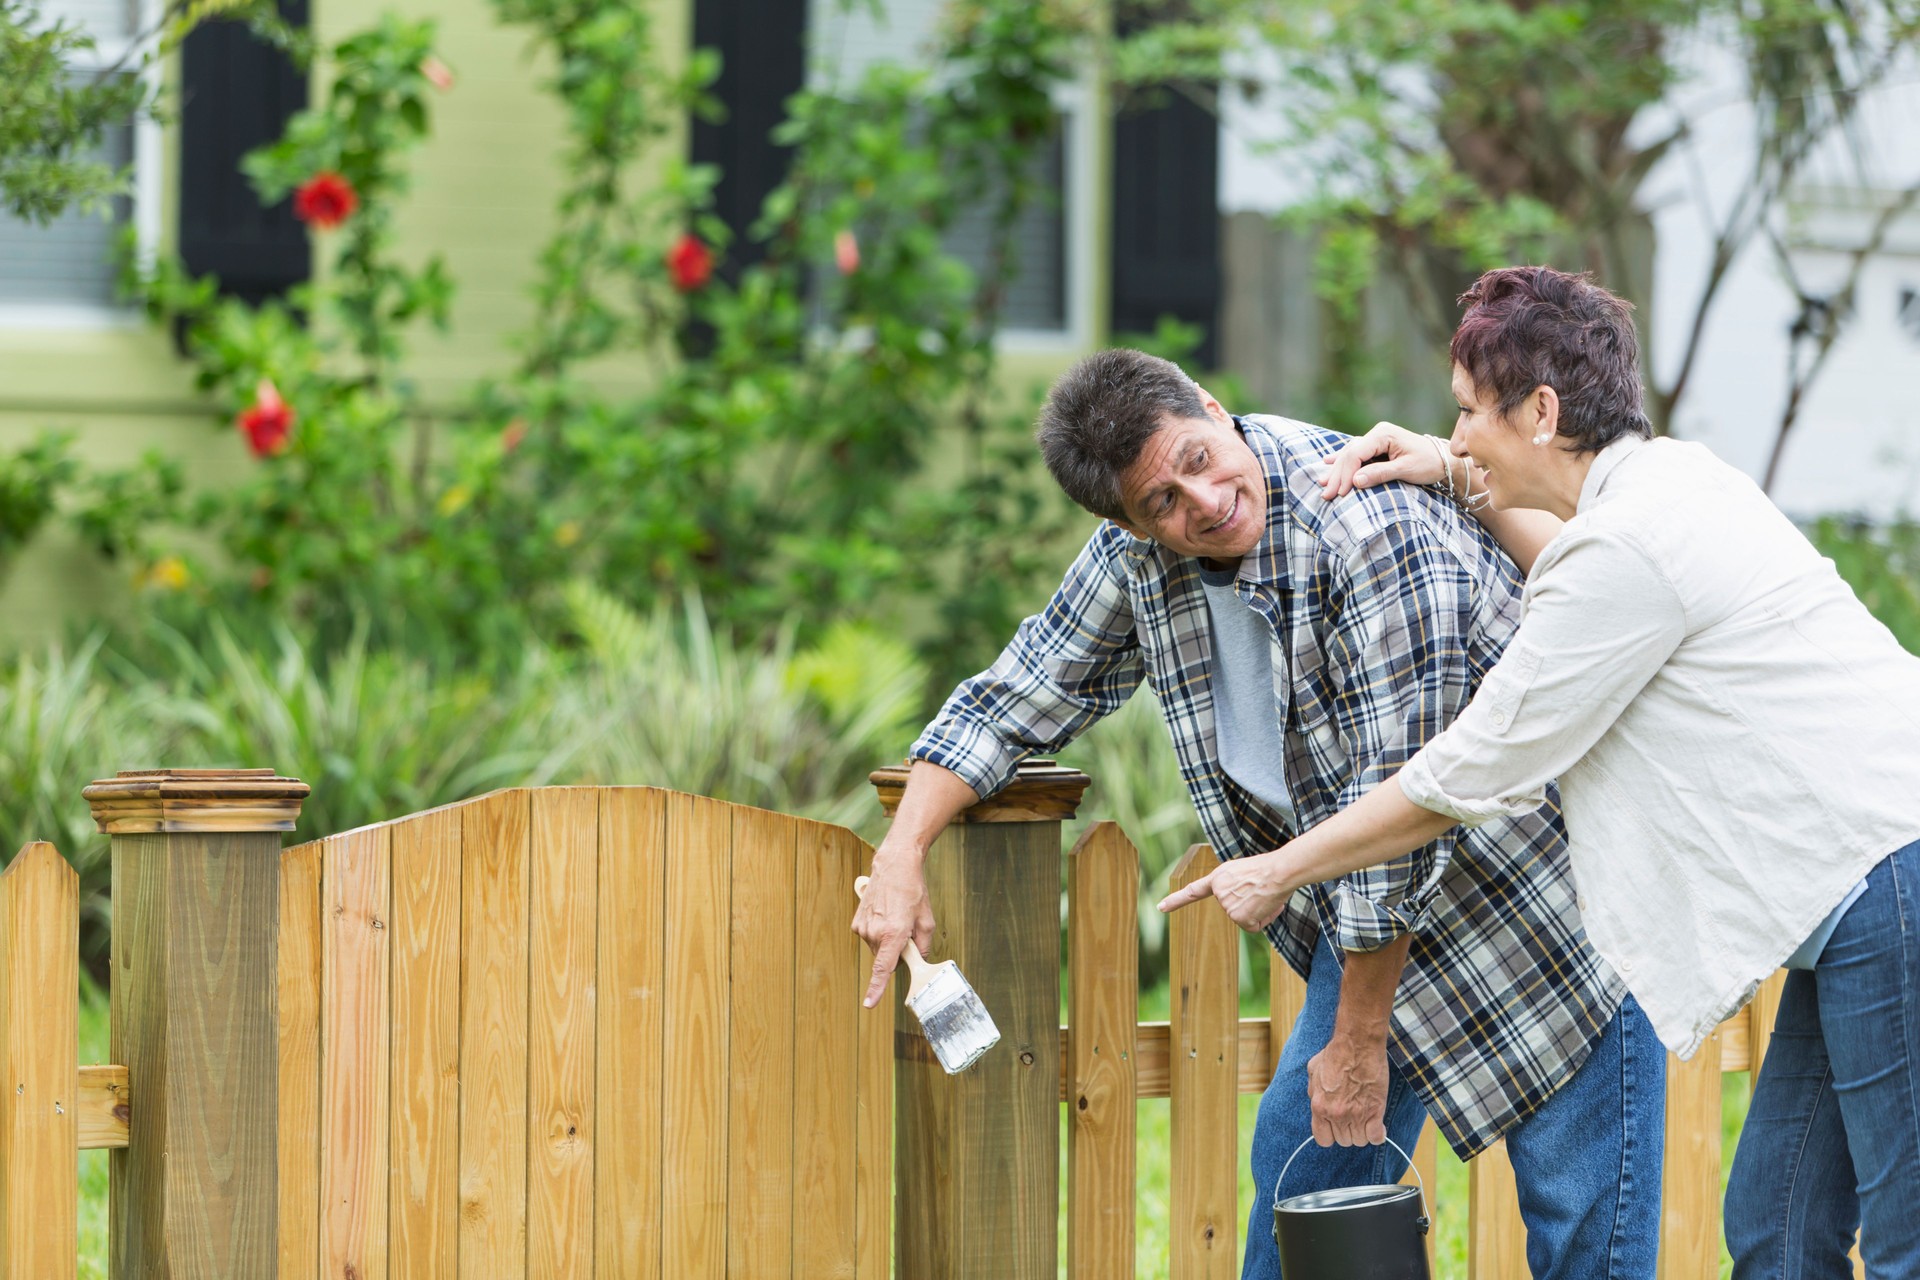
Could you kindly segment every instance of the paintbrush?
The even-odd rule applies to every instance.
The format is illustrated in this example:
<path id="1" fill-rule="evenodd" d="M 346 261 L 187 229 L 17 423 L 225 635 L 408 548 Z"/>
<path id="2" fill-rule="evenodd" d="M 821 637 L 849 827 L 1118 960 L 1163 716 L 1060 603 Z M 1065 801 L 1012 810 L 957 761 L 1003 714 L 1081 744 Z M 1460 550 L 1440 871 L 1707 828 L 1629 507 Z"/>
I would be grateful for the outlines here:
<path id="1" fill-rule="evenodd" d="M 913 939 L 907 939 L 904 956 L 912 975 L 906 998 L 906 1006 L 919 1020 L 930 1048 L 945 1071 L 952 1075 L 969 1068 L 997 1042 L 1000 1035 L 982 1001 L 952 960 L 933 965 L 923 957 Z M 862 875 L 855 882 L 856 893 L 863 896 L 870 879 Z"/>

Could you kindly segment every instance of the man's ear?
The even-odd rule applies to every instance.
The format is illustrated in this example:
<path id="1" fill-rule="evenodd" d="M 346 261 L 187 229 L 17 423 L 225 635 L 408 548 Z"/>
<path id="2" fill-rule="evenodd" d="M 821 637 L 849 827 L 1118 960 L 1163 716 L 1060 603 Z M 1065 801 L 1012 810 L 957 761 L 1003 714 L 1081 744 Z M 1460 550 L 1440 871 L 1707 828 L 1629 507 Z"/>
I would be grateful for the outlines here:
<path id="1" fill-rule="evenodd" d="M 1217 422 L 1231 425 L 1232 417 L 1215 398 L 1196 382 L 1194 388 L 1207 415 Z"/>
<path id="2" fill-rule="evenodd" d="M 1118 517 L 1109 517 L 1111 522 L 1133 536 L 1142 540 L 1151 541 L 1151 536 L 1131 523 Z"/>

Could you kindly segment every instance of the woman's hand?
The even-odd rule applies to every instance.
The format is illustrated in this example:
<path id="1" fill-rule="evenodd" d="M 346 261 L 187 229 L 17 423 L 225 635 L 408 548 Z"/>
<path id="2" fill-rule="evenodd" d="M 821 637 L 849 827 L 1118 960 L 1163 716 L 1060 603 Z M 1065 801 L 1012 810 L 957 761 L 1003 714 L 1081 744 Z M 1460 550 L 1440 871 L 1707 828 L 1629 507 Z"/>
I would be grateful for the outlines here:
<path id="1" fill-rule="evenodd" d="M 1162 913 L 1169 913 L 1207 897 L 1214 897 L 1237 926 L 1249 932 L 1259 931 L 1278 917 L 1295 887 L 1284 873 L 1278 851 L 1224 861 L 1206 875 L 1173 892 L 1158 904 Z"/>
<path id="2" fill-rule="evenodd" d="M 1345 496 L 1353 489 L 1371 487 L 1394 479 L 1420 485 L 1443 484 L 1449 463 L 1444 452 L 1446 445 L 1435 437 L 1424 436 L 1389 422 L 1379 422 L 1369 432 L 1350 440 L 1328 459 L 1331 466 L 1323 485 L 1323 497 L 1329 501 Z M 1455 472 L 1464 482 L 1463 467 L 1454 465 Z"/>

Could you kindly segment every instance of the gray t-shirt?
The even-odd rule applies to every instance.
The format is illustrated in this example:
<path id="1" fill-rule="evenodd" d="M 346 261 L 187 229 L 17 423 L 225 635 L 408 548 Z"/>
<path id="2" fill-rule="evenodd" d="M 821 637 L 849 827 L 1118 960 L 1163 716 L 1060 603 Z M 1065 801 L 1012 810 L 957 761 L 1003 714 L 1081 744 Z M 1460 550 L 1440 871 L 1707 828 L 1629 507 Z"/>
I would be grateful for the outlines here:
<path id="1" fill-rule="evenodd" d="M 1213 570 L 1201 565 L 1198 570 L 1210 611 L 1213 658 L 1211 676 L 1216 736 L 1221 765 L 1228 776 L 1281 817 L 1289 829 L 1297 829 L 1296 815 L 1285 778 L 1283 731 L 1277 719 L 1273 663 L 1274 637 L 1267 620 L 1234 591 L 1235 570 Z"/>

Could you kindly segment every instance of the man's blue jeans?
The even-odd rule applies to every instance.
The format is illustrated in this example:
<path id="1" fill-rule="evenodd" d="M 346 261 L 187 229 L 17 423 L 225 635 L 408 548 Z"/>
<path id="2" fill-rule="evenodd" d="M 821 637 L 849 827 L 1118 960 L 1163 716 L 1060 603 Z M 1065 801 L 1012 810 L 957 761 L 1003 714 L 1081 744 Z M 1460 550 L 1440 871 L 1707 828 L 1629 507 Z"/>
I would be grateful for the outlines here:
<path id="1" fill-rule="evenodd" d="M 1845 1256 L 1858 1228 L 1868 1277 L 1920 1277 L 1920 846 L 1919 841 L 1887 857 L 1868 874 L 1868 890 L 1848 909 L 1813 969 L 1789 972 L 1768 1050 L 1740 1139 L 1727 1190 L 1724 1223 L 1736 1280 L 1821 1280 L 1853 1274 Z"/>
<path id="2" fill-rule="evenodd" d="M 1506 1136 L 1527 1232 L 1527 1261 L 1533 1280 L 1652 1280 L 1656 1266 L 1664 1129 L 1665 1051 L 1630 996 L 1573 1078 Z M 1255 1190 L 1243 1271 L 1244 1280 L 1278 1280 L 1281 1271 L 1271 1228 L 1275 1184 L 1288 1157 L 1311 1133 L 1307 1063 L 1331 1039 L 1342 969 L 1323 939 L 1314 956 L 1304 1005 L 1259 1109 L 1251 1156 Z M 1334 1187 L 1396 1182 L 1407 1165 L 1388 1145 L 1366 1148 L 1320 1147 L 1309 1142 L 1287 1171 L 1283 1197 Z M 1394 1142 L 1411 1152 L 1426 1116 L 1423 1103 L 1392 1067 L 1385 1124 Z"/>

